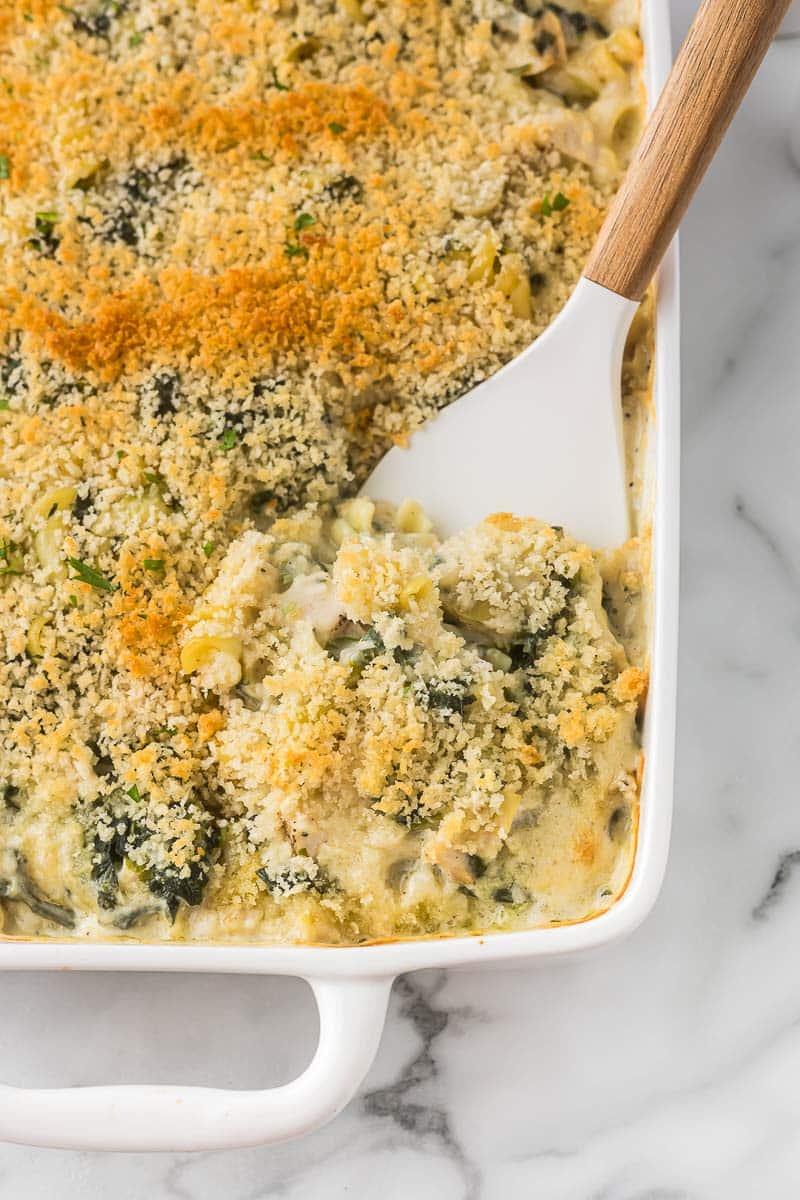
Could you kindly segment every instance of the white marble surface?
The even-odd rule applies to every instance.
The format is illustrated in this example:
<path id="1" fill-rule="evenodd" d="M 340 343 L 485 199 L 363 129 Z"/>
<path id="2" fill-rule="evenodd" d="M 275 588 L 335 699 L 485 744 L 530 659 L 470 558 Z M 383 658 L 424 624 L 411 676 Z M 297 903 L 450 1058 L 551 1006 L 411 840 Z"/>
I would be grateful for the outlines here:
<path id="1" fill-rule="evenodd" d="M 0 1196 L 29 1200 L 160 1199 L 401 1200 L 769 1200 L 800 1195 L 800 725 L 800 172 L 788 154 L 790 123 L 800 121 L 800 39 L 776 44 L 687 221 L 683 238 L 684 439 L 682 632 L 676 816 L 667 882 L 653 916 L 626 944 L 578 964 L 508 973 L 421 974 L 398 982 L 380 1056 L 359 1099 L 327 1130 L 288 1146 L 212 1155 L 103 1156 L 0 1147 Z M 0 1078 L 30 1085 L 129 1080 L 256 1086 L 283 1081 L 302 1068 L 316 1033 L 313 1003 L 303 983 L 268 978 L 0 976 Z M 674 29 L 682 35 L 695 3 L 675 0 Z"/>

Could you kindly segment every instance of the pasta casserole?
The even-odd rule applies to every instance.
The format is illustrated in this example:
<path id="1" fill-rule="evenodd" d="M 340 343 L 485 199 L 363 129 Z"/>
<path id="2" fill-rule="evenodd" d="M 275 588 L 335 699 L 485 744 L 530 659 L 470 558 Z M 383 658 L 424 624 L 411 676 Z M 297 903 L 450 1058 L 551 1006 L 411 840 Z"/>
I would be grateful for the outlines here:
<path id="1" fill-rule="evenodd" d="M 478 526 L 443 540 L 412 498 L 396 509 L 357 493 L 379 456 L 518 353 L 547 326 L 572 290 L 639 131 L 643 109 L 636 4 L 622 0 L 312 0 L 74 0 L 0 0 L 0 864 L 0 929 L 4 935 L 340 943 L 517 928 L 585 919 L 611 905 L 625 887 L 635 847 L 640 759 L 638 720 L 646 689 L 647 534 L 603 555 L 527 514 L 490 513 Z M 629 484 L 636 498 L 647 413 L 652 334 L 648 301 L 636 317 L 625 356 L 623 394 Z"/>

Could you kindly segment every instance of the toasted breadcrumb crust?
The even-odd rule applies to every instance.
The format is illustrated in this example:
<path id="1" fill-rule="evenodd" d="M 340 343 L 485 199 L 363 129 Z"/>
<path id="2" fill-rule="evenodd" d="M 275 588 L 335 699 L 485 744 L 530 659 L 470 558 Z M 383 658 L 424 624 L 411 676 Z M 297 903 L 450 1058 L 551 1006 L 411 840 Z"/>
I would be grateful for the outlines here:
<path id="1" fill-rule="evenodd" d="M 638 611 L 643 579 L 637 543 L 606 568 L 606 605 L 631 661 L 607 627 L 595 557 L 538 524 L 499 517 L 440 547 L 420 514 L 357 515 L 347 502 L 382 452 L 511 358 L 544 329 L 570 293 L 620 175 L 642 111 L 634 5 L 592 0 L 567 10 L 489 0 L 313 0 L 175 4 L 160 0 L 0 0 L 0 899 L 6 934 L 332 941 L 523 925 L 590 914 L 623 886 L 635 823 L 635 710 L 646 683 Z M 553 621 L 567 621 L 569 634 L 544 675 L 573 678 L 579 625 L 593 690 L 509 699 L 528 668 L 514 648 Z M 631 484 L 637 481 L 651 353 L 649 306 L 632 330 L 623 379 Z M 315 616 L 294 622 L 279 601 L 319 566 L 337 597 L 300 597 Z M 325 620 L 350 621 L 365 661 L 353 669 Z M 564 580 L 550 579 L 553 549 L 563 544 Z"/>

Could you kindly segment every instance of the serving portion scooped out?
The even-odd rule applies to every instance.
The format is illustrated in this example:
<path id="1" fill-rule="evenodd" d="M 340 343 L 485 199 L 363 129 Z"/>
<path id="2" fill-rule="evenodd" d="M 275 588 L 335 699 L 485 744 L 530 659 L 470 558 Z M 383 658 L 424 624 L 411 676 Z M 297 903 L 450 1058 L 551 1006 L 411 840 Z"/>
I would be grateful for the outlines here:
<path id="1" fill-rule="evenodd" d="M 358 498 L 330 513 L 312 511 L 277 521 L 268 533 L 248 532 L 230 548 L 216 579 L 188 617 L 182 659 L 218 707 L 208 745 L 209 761 L 233 809 L 242 815 L 226 841 L 226 876 L 214 887 L 210 914 L 198 924 L 210 936 L 241 928 L 254 914 L 262 887 L 276 903 L 261 910 L 262 932 L 271 939 L 362 940 L 581 919 L 608 906 L 625 882 L 630 866 L 637 810 L 637 711 L 646 676 L 630 663 L 603 609 L 601 565 L 590 551 L 551 527 L 499 513 L 469 532 L 439 541 L 421 510 L 409 501 L 395 513 Z M 619 556 L 606 564 L 609 591 L 632 610 L 639 601 L 642 578 Z M 126 905 L 143 903 L 143 886 L 132 876 Z"/>

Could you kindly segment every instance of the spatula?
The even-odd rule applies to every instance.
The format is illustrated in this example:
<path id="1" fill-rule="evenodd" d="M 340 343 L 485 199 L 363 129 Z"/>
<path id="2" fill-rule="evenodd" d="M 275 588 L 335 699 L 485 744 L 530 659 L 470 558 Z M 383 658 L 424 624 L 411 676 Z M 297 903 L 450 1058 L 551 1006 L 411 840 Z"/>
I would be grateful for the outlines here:
<path id="1" fill-rule="evenodd" d="M 576 537 L 598 548 L 621 544 L 629 534 L 629 508 L 624 471 L 620 391 L 622 355 L 630 322 L 694 193 L 789 6 L 790 0 L 703 0 L 572 297 L 549 329 L 515 360 L 447 408 L 411 438 L 408 449 L 394 448 L 384 457 L 361 490 L 368 496 L 397 503 L 408 495 L 418 500 L 445 535 L 466 527 L 492 512 L 511 511 L 561 525 Z"/>

